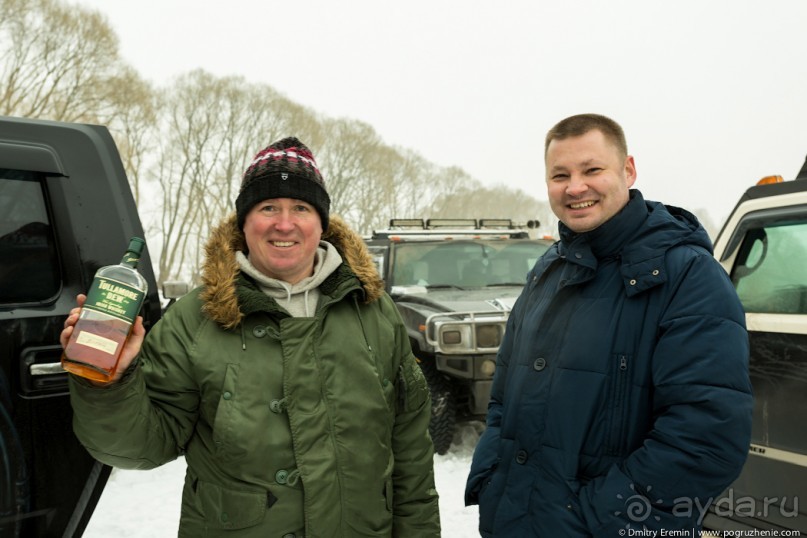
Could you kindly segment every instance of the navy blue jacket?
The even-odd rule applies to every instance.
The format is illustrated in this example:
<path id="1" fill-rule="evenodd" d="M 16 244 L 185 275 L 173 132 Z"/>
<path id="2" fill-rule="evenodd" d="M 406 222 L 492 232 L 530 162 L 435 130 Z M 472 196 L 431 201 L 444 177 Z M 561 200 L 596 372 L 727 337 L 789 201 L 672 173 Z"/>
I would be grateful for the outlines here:
<path id="1" fill-rule="evenodd" d="M 748 370 L 748 342 L 743 310 L 727 274 L 711 255 L 711 241 L 695 217 L 684 210 L 647 201 L 634 189 L 629 202 L 620 213 L 590 233 L 576 234 L 561 224 L 561 239 L 537 262 L 511 314 L 498 358 L 485 430 L 475 451 L 466 491 L 466 504 L 479 504 L 482 537 L 617 537 L 619 529 L 697 529 L 707 504 L 737 477 L 747 455 L 751 431 L 752 399 Z"/>

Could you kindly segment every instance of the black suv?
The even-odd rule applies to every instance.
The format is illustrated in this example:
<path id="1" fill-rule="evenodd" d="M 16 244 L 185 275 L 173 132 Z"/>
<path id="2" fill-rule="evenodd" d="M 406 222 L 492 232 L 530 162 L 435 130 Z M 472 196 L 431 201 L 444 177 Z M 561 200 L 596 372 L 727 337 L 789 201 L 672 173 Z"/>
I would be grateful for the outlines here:
<path id="1" fill-rule="evenodd" d="M 807 386 L 807 161 L 794 181 L 783 181 L 778 175 L 763 179 L 758 186 L 750 187 L 737 204 L 715 242 L 715 255 L 729 274 L 745 309 L 751 349 L 750 370 L 755 399 L 751 445 L 748 458 L 740 476 L 712 506 L 704 521 L 704 526 L 712 529 L 742 531 L 749 536 L 763 530 L 777 536 L 793 536 L 807 534 Z M 784 533 L 785 529 L 798 530 L 801 534 Z"/>
<path id="2" fill-rule="evenodd" d="M 389 293 L 397 305 L 407 327 L 411 345 L 428 382 L 432 396 L 432 416 L 430 430 L 437 454 L 445 454 L 452 442 L 457 421 L 472 419 L 483 420 L 487 411 L 496 357 L 510 310 L 525 284 L 526 274 L 553 242 L 550 238 L 533 239 L 526 228 L 537 228 L 537 220 L 518 227 L 507 219 L 392 219 L 389 229 L 375 231 L 366 241 Z"/>
<path id="3" fill-rule="evenodd" d="M 0 537 L 81 536 L 111 470 L 94 461 L 73 436 L 66 374 L 60 367 L 61 349 L 58 338 L 77 294 L 86 292 L 98 267 L 119 262 L 130 237 L 144 234 L 116 146 L 105 127 L 0 117 L 0 367 L 0 410 Z M 160 303 L 148 253 L 139 267 L 149 283 L 149 292 L 142 313 L 148 328 L 160 317 Z"/>

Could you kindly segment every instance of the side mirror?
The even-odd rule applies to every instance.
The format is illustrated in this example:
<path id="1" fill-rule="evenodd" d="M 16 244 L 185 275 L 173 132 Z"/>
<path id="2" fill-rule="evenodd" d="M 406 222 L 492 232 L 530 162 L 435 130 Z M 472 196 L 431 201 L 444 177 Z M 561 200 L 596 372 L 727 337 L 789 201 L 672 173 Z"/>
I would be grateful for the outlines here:
<path id="1" fill-rule="evenodd" d="M 181 281 L 165 281 L 162 286 L 163 296 L 167 299 L 177 299 L 187 294 L 190 290 L 189 282 Z"/>
<path id="2" fill-rule="evenodd" d="M 162 287 L 162 293 L 164 298 L 168 300 L 168 302 L 165 307 L 166 309 L 176 302 L 176 300 L 187 294 L 190 290 L 190 286 L 188 282 L 182 281 L 164 281 Z"/>

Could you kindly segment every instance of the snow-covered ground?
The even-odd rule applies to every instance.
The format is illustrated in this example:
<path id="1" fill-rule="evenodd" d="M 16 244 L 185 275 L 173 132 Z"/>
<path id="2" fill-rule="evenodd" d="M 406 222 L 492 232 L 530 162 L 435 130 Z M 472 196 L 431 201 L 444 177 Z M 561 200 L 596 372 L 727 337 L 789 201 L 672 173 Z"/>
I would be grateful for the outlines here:
<path id="1" fill-rule="evenodd" d="M 134 471 L 114 470 L 92 518 L 84 534 L 85 538 L 160 538 L 177 537 L 182 485 L 185 471 L 184 458 L 159 468 L 151 471 Z M 478 439 L 478 425 L 465 425 L 459 429 L 454 444 L 446 455 L 435 457 L 435 474 L 437 490 L 440 496 L 440 507 L 443 536 L 447 538 L 462 538 L 478 536 L 477 525 L 477 506 L 464 508 L 464 488 L 474 447 Z"/>

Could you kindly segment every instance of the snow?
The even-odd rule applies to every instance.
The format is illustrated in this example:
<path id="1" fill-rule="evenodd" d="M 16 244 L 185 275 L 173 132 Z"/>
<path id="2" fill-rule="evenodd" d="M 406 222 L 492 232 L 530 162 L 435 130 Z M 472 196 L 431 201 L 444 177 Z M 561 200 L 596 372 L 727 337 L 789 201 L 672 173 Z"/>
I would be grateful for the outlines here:
<path id="1" fill-rule="evenodd" d="M 84 538 L 143 538 L 165 538 L 177 536 L 182 490 L 186 465 L 182 458 L 154 470 L 138 471 L 114 470 L 84 534 Z M 478 512 L 476 506 L 464 507 L 464 489 L 473 451 L 481 428 L 480 424 L 466 424 L 458 428 L 454 443 L 446 455 L 435 455 L 435 478 L 440 500 L 442 535 L 448 538 L 461 538 L 477 536 Z"/>

